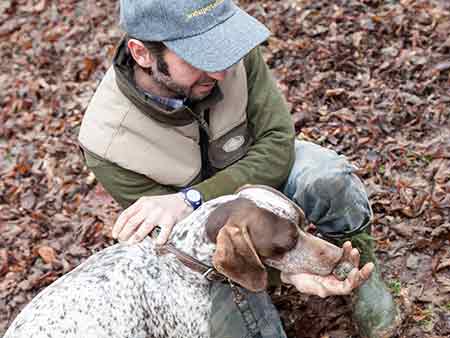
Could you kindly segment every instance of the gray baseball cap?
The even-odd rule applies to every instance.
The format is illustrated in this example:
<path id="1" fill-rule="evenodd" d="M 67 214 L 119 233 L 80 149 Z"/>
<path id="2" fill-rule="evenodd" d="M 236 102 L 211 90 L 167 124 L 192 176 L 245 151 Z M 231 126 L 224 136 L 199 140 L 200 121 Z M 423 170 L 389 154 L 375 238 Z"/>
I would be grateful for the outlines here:
<path id="1" fill-rule="evenodd" d="M 132 37 L 143 41 L 161 41 L 180 57 L 195 67 L 205 71 L 212 72 L 225 70 L 240 60 L 255 47 L 267 39 L 270 34 L 269 30 L 261 23 L 236 6 L 231 0 L 120 0 L 120 23 L 124 30 Z"/>

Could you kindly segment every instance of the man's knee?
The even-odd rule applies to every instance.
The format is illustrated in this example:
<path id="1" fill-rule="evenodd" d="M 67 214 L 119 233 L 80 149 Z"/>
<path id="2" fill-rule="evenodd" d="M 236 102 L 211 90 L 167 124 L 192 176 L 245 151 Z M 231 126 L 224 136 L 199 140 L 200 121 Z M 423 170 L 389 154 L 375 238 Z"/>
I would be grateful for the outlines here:
<path id="1" fill-rule="evenodd" d="M 240 337 L 248 337 L 256 330 L 261 338 L 286 338 L 278 313 L 267 293 L 263 292 L 257 293 L 252 293 L 241 288 L 239 288 L 245 300 L 238 306 L 235 301 L 235 297 L 229 285 L 220 283 L 212 283 L 210 292 L 212 304 L 210 322 L 210 336 L 215 338 Z"/>
<path id="2" fill-rule="evenodd" d="M 367 194 L 361 181 L 355 174 L 356 168 L 343 156 L 333 151 L 309 142 L 300 141 L 296 143 L 296 160 L 285 188 L 285 194 L 301 206 L 308 220 L 315 224 L 323 235 L 327 237 L 343 237 L 362 231 L 369 225 L 372 215 L 372 211 L 369 203 Z"/>

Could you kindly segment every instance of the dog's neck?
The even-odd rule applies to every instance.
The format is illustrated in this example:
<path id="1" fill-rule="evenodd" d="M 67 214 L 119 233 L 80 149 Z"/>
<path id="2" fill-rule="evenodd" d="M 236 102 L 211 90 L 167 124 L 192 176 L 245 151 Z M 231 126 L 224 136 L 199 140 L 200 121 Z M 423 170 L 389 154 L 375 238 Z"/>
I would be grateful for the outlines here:
<path id="1" fill-rule="evenodd" d="M 169 242 L 175 246 L 175 248 L 207 265 L 212 266 L 212 259 L 216 245 L 210 241 L 207 236 L 205 227 L 208 217 L 214 209 L 226 202 L 236 199 L 239 196 L 233 195 L 227 195 L 205 203 L 198 209 L 185 219 L 175 225 L 170 238 Z"/>

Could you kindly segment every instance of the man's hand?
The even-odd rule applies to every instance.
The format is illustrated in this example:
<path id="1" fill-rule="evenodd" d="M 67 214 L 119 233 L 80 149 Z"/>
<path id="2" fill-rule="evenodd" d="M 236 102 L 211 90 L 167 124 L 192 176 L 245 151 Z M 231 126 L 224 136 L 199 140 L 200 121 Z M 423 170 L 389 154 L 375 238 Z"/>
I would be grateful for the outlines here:
<path id="1" fill-rule="evenodd" d="M 167 241 L 174 225 L 186 217 L 193 212 L 193 208 L 184 201 L 184 196 L 180 193 L 167 195 L 147 197 L 142 197 L 121 213 L 112 230 L 112 236 L 120 241 L 125 241 L 130 244 L 133 244 L 142 241 L 157 225 L 162 229 L 157 239 L 156 244 L 161 245 Z"/>
<path id="2" fill-rule="evenodd" d="M 281 280 L 286 283 L 294 285 L 298 291 L 307 294 L 316 295 L 323 298 L 335 295 L 347 295 L 360 286 L 365 281 L 369 278 L 374 268 L 374 263 L 368 263 L 360 269 L 358 269 L 360 261 L 360 255 L 358 249 L 353 249 L 350 242 L 346 242 L 343 246 L 344 253 L 341 262 L 348 262 L 354 266 L 354 267 L 348 275 L 346 279 L 341 281 L 331 274 L 327 276 L 314 275 L 309 273 L 289 274 L 281 273 Z"/>

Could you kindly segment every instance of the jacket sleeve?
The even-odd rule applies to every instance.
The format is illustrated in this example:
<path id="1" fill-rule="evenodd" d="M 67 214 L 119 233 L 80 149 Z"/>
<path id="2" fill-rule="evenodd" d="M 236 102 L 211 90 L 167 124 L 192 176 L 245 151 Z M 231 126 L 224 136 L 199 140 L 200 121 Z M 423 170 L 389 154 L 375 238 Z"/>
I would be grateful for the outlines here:
<path id="1" fill-rule="evenodd" d="M 264 60 L 259 47 L 249 53 L 244 61 L 247 74 L 248 88 L 248 100 L 247 111 L 249 126 L 254 137 L 255 141 L 245 156 L 234 164 L 217 173 L 212 177 L 194 186 L 202 193 L 206 201 L 219 196 L 232 193 L 238 188 L 245 184 L 263 184 L 278 188 L 284 183 L 287 178 L 294 161 L 294 147 L 295 133 L 291 117 L 285 101 L 269 69 Z"/>
<path id="2" fill-rule="evenodd" d="M 137 173 L 123 168 L 117 165 L 99 157 L 92 153 L 84 149 L 84 154 L 88 168 L 92 170 L 96 178 L 111 195 L 122 207 L 126 208 L 142 196 L 150 196 L 170 194 L 177 191 L 173 188 L 160 184 L 143 175 Z"/>

